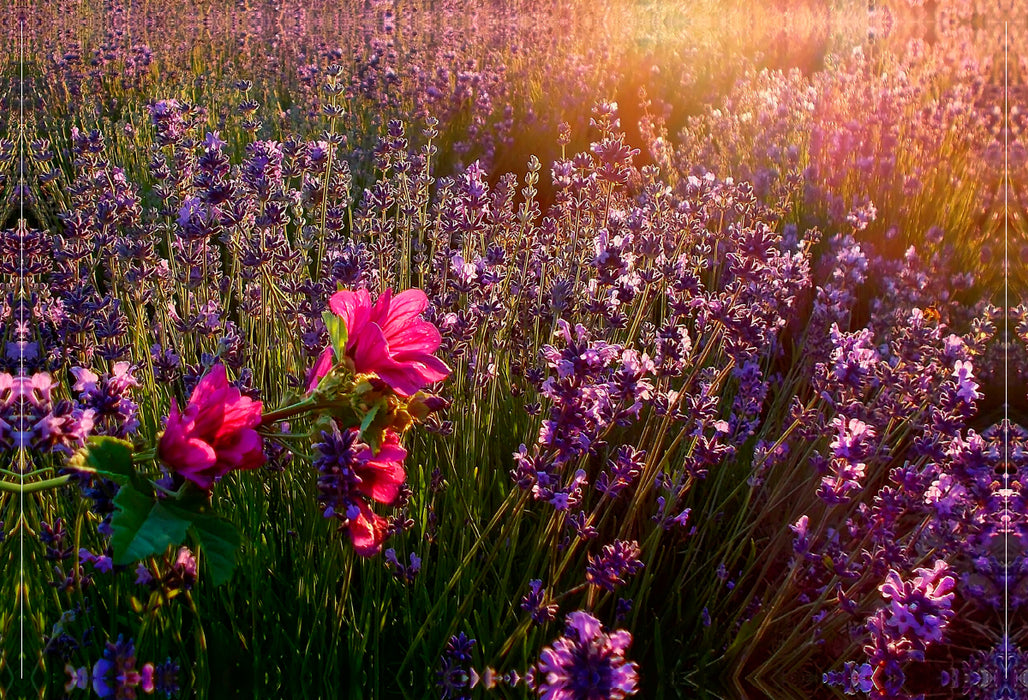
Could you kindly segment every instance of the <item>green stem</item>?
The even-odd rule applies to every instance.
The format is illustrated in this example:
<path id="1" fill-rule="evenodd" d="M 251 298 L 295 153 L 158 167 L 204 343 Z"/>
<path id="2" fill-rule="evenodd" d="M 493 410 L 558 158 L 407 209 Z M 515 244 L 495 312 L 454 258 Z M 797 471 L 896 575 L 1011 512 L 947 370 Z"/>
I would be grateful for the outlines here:
<path id="1" fill-rule="evenodd" d="M 132 459 L 135 464 L 148 462 L 154 459 L 157 454 L 157 448 L 152 448 L 152 449 L 140 452 L 133 455 Z"/>
<path id="2" fill-rule="evenodd" d="M 42 481 L 25 484 L 15 484 L 5 481 L 0 481 L 0 491 L 23 494 L 46 490 L 53 488 L 58 488 L 65 485 L 71 481 L 72 475 L 66 475 Z"/>
<path id="3" fill-rule="evenodd" d="M 262 418 L 261 425 L 263 426 L 272 424 L 305 412 L 317 406 L 317 402 L 312 397 L 295 404 L 264 414 Z"/>

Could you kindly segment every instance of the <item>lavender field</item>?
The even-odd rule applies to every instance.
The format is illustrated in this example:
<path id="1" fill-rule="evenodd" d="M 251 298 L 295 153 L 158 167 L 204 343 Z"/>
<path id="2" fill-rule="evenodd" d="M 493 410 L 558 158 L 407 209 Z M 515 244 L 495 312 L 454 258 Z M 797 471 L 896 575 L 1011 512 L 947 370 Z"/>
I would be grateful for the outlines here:
<path id="1" fill-rule="evenodd" d="M 0 698 L 540 698 L 544 700 L 914 698 L 1028 699 L 1028 7 L 1023 0 L 608 0 L 0 0 Z"/>

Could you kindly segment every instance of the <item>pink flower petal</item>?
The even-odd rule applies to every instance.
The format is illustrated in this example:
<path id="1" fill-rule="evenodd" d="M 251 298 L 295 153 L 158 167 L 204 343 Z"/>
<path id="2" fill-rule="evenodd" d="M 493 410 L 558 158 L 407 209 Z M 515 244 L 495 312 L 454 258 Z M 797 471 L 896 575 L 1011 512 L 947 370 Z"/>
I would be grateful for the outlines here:
<path id="1" fill-rule="evenodd" d="M 197 438 L 189 438 L 184 440 L 176 442 L 169 452 L 160 454 L 162 459 L 175 466 L 176 471 L 202 488 L 210 488 L 213 481 L 213 475 L 208 472 L 216 464 L 217 455 L 213 447 L 207 443 Z"/>
<path id="2" fill-rule="evenodd" d="M 387 529 L 387 523 L 386 519 L 374 513 L 367 504 L 358 500 L 357 505 L 360 512 L 359 516 L 350 520 L 349 528 L 352 542 L 355 552 L 360 555 L 367 557 L 375 555 L 380 551 Z"/>
<path id="3" fill-rule="evenodd" d="M 367 290 L 363 289 L 354 292 L 344 290 L 336 293 L 329 300 L 329 307 L 332 312 L 344 320 L 349 336 L 347 346 L 348 350 L 354 341 L 354 336 L 359 335 L 362 328 L 368 324 L 371 308 L 370 296 Z"/>
<path id="4" fill-rule="evenodd" d="M 309 393 L 315 389 L 322 378 L 327 375 L 335 363 L 334 349 L 329 345 L 320 354 L 308 373 L 306 384 L 306 392 Z"/>
<path id="5" fill-rule="evenodd" d="M 369 323 L 375 323 L 383 328 L 388 322 L 392 297 L 392 288 L 387 288 L 379 297 L 370 309 L 369 318 Z"/>
<path id="6" fill-rule="evenodd" d="M 389 318 L 387 323 L 391 328 L 405 326 L 415 321 L 419 315 L 428 308 L 428 296 L 420 289 L 413 288 L 404 291 L 394 297 L 389 309 Z"/>
<path id="7" fill-rule="evenodd" d="M 244 469 L 253 469 L 262 465 L 265 461 L 261 437 L 257 432 L 251 429 L 245 429 L 231 434 L 227 442 L 219 442 L 216 446 L 219 464 L 223 463 L 229 467 L 225 471 L 229 471 L 233 468 Z"/>
<path id="8" fill-rule="evenodd" d="M 408 452 L 399 445 L 399 439 L 395 432 L 388 430 L 377 455 L 372 456 L 369 449 L 365 456 L 368 460 L 365 465 L 357 470 L 362 481 L 358 486 L 358 491 L 376 501 L 386 504 L 391 504 L 399 494 L 400 486 L 406 478 L 403 464 Z"/>
<path id="9" fill-rule="evenodd" d="M 377 372 L 378 376 L 398 394 L 405 397 L 411 396 L 423 387 L 425 383 L 422 374 L 416 366 L 410 363 L 402 364 L 394 362 L 387 366 L 378 367 Z"/>
<path id="10" fill-rule="evenodd" d="M 421 352 L 432 353 L 438 349 L 442 340 L 441 335 L 436 327 L 425 321 L 418 322 L 399 328 L 391 326 L 392 330 L 382 329 L 393 355 L 403 352 Z"/>
<path id="11" fill-rule="evenodd" d="M 405 354 L 394 356 L 394 360 L 399 363 L 409 363 L 417 366 L 419 372 L 427 384 L 433 383 L 444 380 L 449 375 L 451 370 L 444 362 L 433 355 L 425 353 L 417 353 Z"/>
<path id="12" fill-rule="evenodd" d="M 360 338 L 355 340 L 355 344 L 352 350 L 352 359 L 358 372 L 378 372 L 379 368 L 396 364 L 390 354 L 387 342 L 381 330 L 377 325 L 370 324 L 364 328 Z"/>

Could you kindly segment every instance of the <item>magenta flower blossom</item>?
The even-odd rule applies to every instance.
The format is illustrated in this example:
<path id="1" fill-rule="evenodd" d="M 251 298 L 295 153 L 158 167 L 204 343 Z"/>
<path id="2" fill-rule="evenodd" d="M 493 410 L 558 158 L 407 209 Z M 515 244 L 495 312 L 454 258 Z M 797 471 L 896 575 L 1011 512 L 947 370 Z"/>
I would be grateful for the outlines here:
<path id="1" fill-rule="evenodd" d="M 373 303 L 367 289 L 355 291 L 339 291 L 330 298 L 329 305 L 332 312 L 344 321 L 348 335 L 345 354 L 356 373 L 374 373 L 400 395 L 408 397 L 427 385 L 445 379 L 450 371 L 447 365 L 433 355 L 441 343 L 440 333 L 433 324 L 419 317 L 429 304 L 425 292 L 412 288 L 394 296 L 389 288 Z M 330 346 L 319 357 L 308 379 L 308 390 L 312 390 L 333 365 L 333 351 Z"/>
<path id="2" fill-rule="evenodd" d="M 627 630 L 617 630 L 610 634 L 604 633 L 599 620 L 586 612 L 576 611 L 567 615 L 565 634 L 549 647 L 544 648 L 537 663 L 530 670 L 525 682 L 544 700 L 621 700 L 637 692 L 638 675 L 635 663 L 626 660 L 624 655 L 633 638 Z"/>
<path id="3" fill-rule="evenodd" d="M 377 455 L 373 454 L 370 448 L 365 448 L 358 456 L 359 461 L 352 466 L 358 483 L 354 484 L 354 490 L 366 498 L 354 498 L 347 509 L 347 526 L 354 549 L 360 556 L 372 556 L 379 552 L 388 533 L 388 520 L 372 511 L 368 500 L 391 505 L 396 499 L 406 475 L 402 465 L 407 453 L 399 444 L 398 435 L 388 430 Z"/>
<path id="4" fill-rule="evenodd" d="M 184 411 L 180 412 L 174 400 L 167 421 L 167 426 L 158 443 L 158 456 L 169 468 L 204 489 L 210 489 L 215 481 L 234 469 L 254 469 L 264 463 L 262 440 L 255 429 L 261 423 L 262 403 L 241 395 L 238 389 L 228 383 L 225 366 L 218 364 L 197 384 Z"/>

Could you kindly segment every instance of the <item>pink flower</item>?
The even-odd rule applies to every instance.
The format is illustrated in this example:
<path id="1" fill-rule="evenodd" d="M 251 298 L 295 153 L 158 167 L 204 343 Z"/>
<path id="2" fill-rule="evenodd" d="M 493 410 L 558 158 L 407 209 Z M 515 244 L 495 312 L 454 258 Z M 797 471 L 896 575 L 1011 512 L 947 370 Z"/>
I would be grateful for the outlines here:
<path id="1" fill-rule="evenodd" d="M 344 321 L 348 335 L 345 353 L 357 373 L 374 373 L 400 395 L 410 396 L 428 384 L 440 381 L 449 375 L 450 369 L 440 360 L 433 355 L 441 343 L 440 333 L 434 325 L 419 317 L 428 305 L 427 297 L 422 290 L 410 289 L 394 296 L 389 288 L 373 304 L 368 290 L 362 289 L 355 292 L 339 291 L 330 298 L 329 305 L 332 312 Z M 328 348 L 319 358 L 308 382 L 308 390 L 312 389 L 331 367 L 332 349 Z"/>
<path id="2" fill-rule="evenodd" d="M 357 500 L 347 510 L 347 525 L 355 553 L 365 557 L 373 556 L 379 552 L 388 534 L 388 520 L 374 512 L 364 500 Z"/>
<path id="3" fill-rule="evenodd" d="M 159 458 L 171 469 L 204 489 L 209 489 L 215 481 L 234 469 L 254 469 L 265 462 L 261 438 L 255 429 L 261 423 L 262 403 L 240 395 L 240 391 L 228 383 L 225 367 L 219 364 L 214 366 L 196 386 L 184 411 L 180 412 L 174 400 L 167 421 L 167 425 L 158 445 Z"/>
<path id="4" fill-rule="evenodd" d="M 388 505 L 395 501 L 405 477 L 403 463 L 408 453 L 399 443 L 399 436 L 393 430 L 385 430 L 377 455 L 368 446 L 359 456 L 361 461 L 354 465 L 354 472 L 360 480 L 356 487 L 357 491 L 371 500 Z"/>
<path id="5" fill-rule="evenodd" d="M 376 456 L 369 447 L 359 455 L 359 459 L 352 467 L 358 480 L 355 488 L 358 493 L 373 501 L 388 505 L 395 501 L 406 475 L 402 464 L 408 452 L 399 445 L 399 437 L 394 431 L 386 431 L 384 439 Z M 388 534 L 388 520 L 374 512 L 363 498 L 354 498 L 347 510 L 348 528 L 354 550 L 362 556 L 372 556 L 378 553 Z"/>

